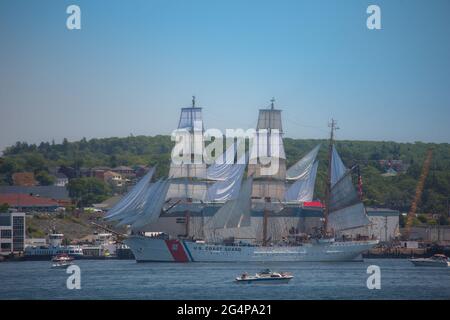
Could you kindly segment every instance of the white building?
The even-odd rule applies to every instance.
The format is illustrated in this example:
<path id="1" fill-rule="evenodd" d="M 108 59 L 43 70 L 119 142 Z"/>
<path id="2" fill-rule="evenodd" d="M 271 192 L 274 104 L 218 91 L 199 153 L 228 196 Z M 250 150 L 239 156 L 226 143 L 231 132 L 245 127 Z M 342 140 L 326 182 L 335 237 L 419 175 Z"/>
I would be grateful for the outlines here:
<path id="1" fill-rule="evenodd" d="M 391 241 L 395 239 L 400 236 L 399 222 L 399 218 L 400 212 L 396 210 L 381 208 L 373 208 L 367 207 L 366 210 L 370 223 L 368 226 L 352 229 L 341 232 L 350 237 L 356 237 L 359 235 L 367 236 L 371 238 L 375 238 L 383 242 Z"/>
<path id="2" fill-rule="evenodd" d="M 399 222 L 399 217 L 400 213 L 396 210 L 387 209 L 383 208 L 366 208 L 367 214 L 371 223 L 368 228 L 369 230 L 369 236 L 373 236 L 378 239 L 382 242 L 391 241 L 398 237 L 400 235 Z"/>
<path id="3" fill-rule="evenodd" d="M 66 186 L 69 182 L 69 180 L 68 178 L 65 174 L 61 173 L 57 173 L 55 176 L 55 181 L 54 185 L 60 187 L 66 187 Z"/>
<path id="4" fill-rule="evenodd" d="M 0 255 L 8 255 L 12 253 L 16 253 L 23 252 L 24 248 L 24 244 L 26 236 L 25 217 L 25 213 L 21 212 L 12 212 L 10 213 L 0 213 Z"/>

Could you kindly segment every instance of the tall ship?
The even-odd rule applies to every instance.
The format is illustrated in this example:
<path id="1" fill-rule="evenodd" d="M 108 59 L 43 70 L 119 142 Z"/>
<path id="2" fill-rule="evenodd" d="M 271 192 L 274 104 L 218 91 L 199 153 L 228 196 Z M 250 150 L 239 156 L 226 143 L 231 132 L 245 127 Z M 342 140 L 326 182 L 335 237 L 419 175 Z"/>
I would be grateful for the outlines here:
<path id="1" fill-rule="evenodd" d="M 156 169 L 152 168 L 107 214 L 106 220 L 129 226 L 130 233 L 124 242 L 133 251 L 136 261 L 185 262 L 288 261 L 351 261 L 361 259 L 361 253 L 368 250 L 377 244 L 379 240 L 367 238 L 369 222 L 364 206 L 352 182 L 352 174 L 356 168 L 347 169 L 344 165 L 336 149 L 334 142 L 335 120 L 331 124 L 331 132 L 328 148 L 328 164 L 325 202 L 313 201 L 318 165 L 317 156 L 321 145 L 316 146 L 287 170 L 286 165 L 281 110 L 275 108 L 273 98 L 269 107 L 260 110 L 256 128 L 247 139 L 225 137 L 226 150 L 212 161 L 206 156 L 211 143 L 205 145 L 205 131 L 201 107 L 196 106 L 194 97 L 191 106 L 182 108 L 177 130 L 173 134 L 177 142 L 172 152 L 172 158 L 168 178 L 152 181 Z M 180 144 L 183 150 L 180 158 Z"/>

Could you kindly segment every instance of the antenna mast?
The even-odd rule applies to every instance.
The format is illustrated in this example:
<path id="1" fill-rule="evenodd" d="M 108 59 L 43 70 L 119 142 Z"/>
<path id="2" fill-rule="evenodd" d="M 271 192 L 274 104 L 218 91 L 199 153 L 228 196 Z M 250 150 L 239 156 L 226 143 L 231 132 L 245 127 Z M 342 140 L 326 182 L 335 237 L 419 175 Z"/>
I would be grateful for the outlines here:
<path id="1" fill-rule="evenodd" d="M 324 218 L 323 234 L 325 237 L 328 233 L 328 220 L 330 204 L 331 185 L 332 155 L 334 140 L 334 132 L 340 127 L 337 127 L 337 122 L 333 118 L 330 123 L 327 125 L 331 128 L 330 133 L 329 145 L 328 158 L 328 168 L 327 172 L 326 191 L 325 205 Z"/>

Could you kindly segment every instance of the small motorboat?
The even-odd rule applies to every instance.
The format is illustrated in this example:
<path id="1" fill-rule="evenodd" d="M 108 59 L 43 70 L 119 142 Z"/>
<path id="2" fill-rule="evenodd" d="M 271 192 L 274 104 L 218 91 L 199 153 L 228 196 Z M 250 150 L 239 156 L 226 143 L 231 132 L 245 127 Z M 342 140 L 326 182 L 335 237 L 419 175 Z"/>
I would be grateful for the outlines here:
<path id="1" fill-rule="evenodd" d="M 59 254 L 52 258 L 52 262 L 60 263 L 65 262 L 70 262 L 74 260 L 74 258 L 66 254 Z"/>
<path id="2" fill-rule="evenodd" d="M 74 263 L 71 261 L 66 261 L 64 262 L 57 262 L 52 264 L 52 268 L 66 268 Z"/>
<path id="3" fill-rule="evenodd" d="M 293 278 L 293 274 L 283 272 L 279 273 L 280 272 L 274 272 L 269 269 L 266 269 L 254 275 L 254 276 L 244 273 L 240 276 L 234 280 L 238 283 L 260 283 L 269 284 L 287 283 Z"/>
<path id="4" fill-rule="evenodd" d="M 442 254 L 436 254 L 429 258 L 424 258 L 410 259 L 410 260 L 415 266 L 428 267 L 450 267 L 450 261 L 448 257 Z"/>

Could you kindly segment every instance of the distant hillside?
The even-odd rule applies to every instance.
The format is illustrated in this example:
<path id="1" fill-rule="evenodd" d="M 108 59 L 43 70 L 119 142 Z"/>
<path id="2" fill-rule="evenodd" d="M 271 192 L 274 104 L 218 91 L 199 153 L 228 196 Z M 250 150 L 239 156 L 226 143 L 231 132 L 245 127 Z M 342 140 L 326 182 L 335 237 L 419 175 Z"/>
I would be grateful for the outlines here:
<path id="1" fill-rule="evenodd" d="M 336 144 L 344 162 L 348 167 L 359 163 L 364 185 L 364 200 L 366 205 L 391 207 L 406 212 L 409 208 L 427 149 L 433 148 L 433 160 L 419 209 L 423 212 L 446 214 L 447 210 L 447 202 L 450 197 L 450 144 L 378 142 L 368 141 L 338 141 Z M 61 144 L 43 142 L 38 145 L 19 142 L 5 150 L 0 162 L 0 184 L 10 184 L 13 173 L 22 171 L 45 172 L 52 167 L 64 165 L 78 169 L 83 167 L 106 166 L 115 167 L 121 165 L 131 166 L 136 165 L 157 165 L 157 176 L 167 175 L 170 162 L 170 154 L 173 144 L 169 136 L 130 136 L 125 138 L 85 139 L 75 142 L 69 142 L 65 139 Z M 319 171 L 316 186 L 316 198 L 323 198 L 327 153 L 327 140 L 307 140 L 284 138 L 288 166 L 293 164 L 318 143 L 323 143 L 318 157 L 320 162 Z M 382 176 L 389 166 L 379 160 L 401 160 L 400 173 L 394 176 Z"/>

